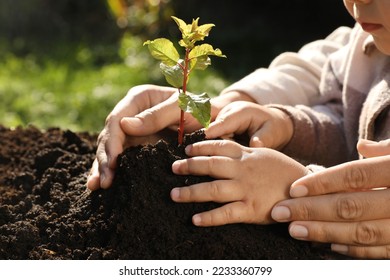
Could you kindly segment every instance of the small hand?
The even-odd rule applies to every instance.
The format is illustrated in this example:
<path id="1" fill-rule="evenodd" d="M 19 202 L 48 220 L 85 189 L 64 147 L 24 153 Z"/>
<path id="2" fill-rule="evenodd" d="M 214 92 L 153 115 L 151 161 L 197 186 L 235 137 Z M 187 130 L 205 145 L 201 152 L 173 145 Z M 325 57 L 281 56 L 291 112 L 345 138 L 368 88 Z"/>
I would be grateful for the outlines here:
<path id="1" fill-rule="evenodd" d="M 193 158 L 176 161 L 172 166 L 173 172 L 177 174 L 208 175 L 217 179 L 214 181 L 197 184 L 188 187 L 174 188 L 171 192 L 171 198 L 177 202 L 201 202 L 212 201 L 225 204 L 220 207 L 209 211 L 193 215 L 193 223 L 198 226 L 213 226 L 234 223 L 245 223 L 266 224 L 274 222 L 270 216 L 270 210 L 275 203 L 288 197 L 288 188 L 293 181 L 307 173 L 306 168 L 290 158 L 274 150 L 263 148 L 250 148 L 242 146 L 232 141 L 224 140 L 198 142 L 186 147 L 187 154 Z"/>

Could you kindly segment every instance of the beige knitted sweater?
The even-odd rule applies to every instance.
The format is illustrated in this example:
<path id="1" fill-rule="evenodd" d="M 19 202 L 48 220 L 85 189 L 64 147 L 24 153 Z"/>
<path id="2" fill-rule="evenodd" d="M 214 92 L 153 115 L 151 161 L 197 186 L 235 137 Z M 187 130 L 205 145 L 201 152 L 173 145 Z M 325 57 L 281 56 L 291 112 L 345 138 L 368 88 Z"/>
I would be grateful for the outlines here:
<path id="1" fill-rule="evenodd" d="M 222 94 L 232 90 L 245 92 L 254 98 L 258 103 L 279 108 L 290 115 L 294 123 L 294 134 L 289 144 L 284 148 L 283 152 L 307 164 L 317 164 L 329 166 L 358 158 L 356 144 L 359 138 L 375 140 L 382 140 L 390 137 L 390 57 L 379 52 L 375 47 L 371 36 L 357 25 L 353 28 L 343 27 L 336 30 L 327 38 L 306 45 L 297 53 L 285 53 L 276 58 L 268 68 L 259 69 L 224 90 Z"/>

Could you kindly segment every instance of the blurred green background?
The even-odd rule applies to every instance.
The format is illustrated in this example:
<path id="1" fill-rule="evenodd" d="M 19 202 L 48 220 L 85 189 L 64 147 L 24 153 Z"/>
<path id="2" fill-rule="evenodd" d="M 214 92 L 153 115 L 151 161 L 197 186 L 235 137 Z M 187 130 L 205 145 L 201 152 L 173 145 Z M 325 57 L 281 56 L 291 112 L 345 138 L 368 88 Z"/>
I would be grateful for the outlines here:
<path id="1" fill-rule="evenodd" d="M 322 38 L 341 25 L 353 26 L 353 21 L 344 9 L 342 0 L 315 1 L 309 0 L 238 1 L 220 0 L 55 0 L 0 0 L 0 124 L 9 127 L 32 124 L 41 128 L 58 127 L 79 131 L 97 132 L 103 128 L 105 118 L 114 106 L 126 93 L 129 88 L 137 84 L 150 83 L 166 85 L 157 63 L 142 44 L 145 40 L 160 37 L 167 37 L 174 41 L 179 40 L 179 31 L 170 17 L 174 15 L 188 22 L 200 16 L 200 24 L 211 23 L 216 24 L 206 42 L 221 49 L 228 59 L 212 58 L 212 66 L 204 71 L 195 72 L 188 87 L 192 92 L 207 92 L 213 96 L 230 83 L 240 78 L 259 67 L 266 67 L 275 56 L 284 51 L 296 51 L 305 43 Z"/>

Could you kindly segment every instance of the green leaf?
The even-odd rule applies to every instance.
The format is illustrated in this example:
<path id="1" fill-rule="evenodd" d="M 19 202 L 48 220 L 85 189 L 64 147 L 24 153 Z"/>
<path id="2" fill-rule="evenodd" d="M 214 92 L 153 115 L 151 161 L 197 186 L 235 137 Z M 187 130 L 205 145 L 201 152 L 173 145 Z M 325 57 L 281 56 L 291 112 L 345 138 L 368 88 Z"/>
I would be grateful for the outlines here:
<path id="1" fill-rule="evenodd" d="M 210 64 L 211 66 L 211 59 L 207 56 L 202 56 L 195 59 L 192 59 L 190 62 L 190 70 L 194 69 L 201 70 L 205 70 Z"/>
<path id="2" fill-rule="evenodd" d="M 182 34 L 188 34 L 190 31 L 190 26 L 186 24 L 183 20 L 174 16 L 170 17 L 175 21 L 178 26 L 178 27 Z"/>
<path id="3" fill-rule="evenodd" d="M 211 28 L 215 26 L 214 24 L 204 24 L 200 26 L 197 29 L 197 31 L 198 33 L 203 35 L 204 37 L 209 35 L 209 33 L 211 29 Z"/>
<path id="4" fill-rule="evenodd" d="M 197 119 L 202 126 L 206 128 L 209 126 L 211 118 L 211 108 L 210 97 L 205 93 L 197 95 L 189 93 L 185 94 L 186 93 L 181 92 L 179 96 L 179 105 L 180 109 L 187 113 L 191 113 L 193 117 Z"/>
<path id="5" fill-rule="evenodd" d="M 165 77 L 167 82 L 171 85 L 176 88 L 182 88 L 183 84 L 183 71 L 181 67 L 180 67 L 178 63 L 177 64 L 173 66 L 169 66 L 163 63 L 160 63 L 160 68 Z M 183 62 L 179 59 L 179 63 Z"/>
<path id="6" fill-rule="evenodd" d="M 150 52 L 153 57 L 161 61 L 165 64 L 169 66 L 173 66 L 176 65 L 180 57 L 179 53 L 178 52 L 171 41 L 165 38 L 159 38 L 152 41 L 148 40 L 149 41 L 144 42 L 143 46 L 147 45 Z"/>
<path id="7" fill-rule="evenodd" d="M 207 66 L 211 64 L 211 59 L 207 56 L 212 55 L 220 57 L 226 57 L 226 56 L 222 54 L 221 50 L 217 49 L 214 50 L 214 49 L 211 45 L 207 44 L 201 44 L 203 45 L 196 46 L 193 48 L 189 54 L 190 64 L 190 69 L 198 69 L 203 70 L 208 67 Z"/>
<path id="8" fill-rule="evenodd" d="M 223 55 L 221 50 L 217 49 L 213 50 L 215 49 L 209 44 L 203 44 L 194 47 L 189 54 L 189 59 L 195 58 L 207 55 L 212 55 L 220 57 L 225 57 L 227 56 Z"/>
<path id="9" fill-rule="evenodd" d="M 179 45 L 185 48 L 193 49 L 195 42 L 204 40 L 205 37 L 209 35 L 210 29 L 216 25 L 212 24 L 204 24 L 200 26 L 198 24 L 199 18 L 193 19 L 192 24 L 188 24 L 186 23 L 182 20 L 176 17 L 172 16 L 172 17 L 178 26 L 182 34 L 182 40 L 179 41 Z"/>

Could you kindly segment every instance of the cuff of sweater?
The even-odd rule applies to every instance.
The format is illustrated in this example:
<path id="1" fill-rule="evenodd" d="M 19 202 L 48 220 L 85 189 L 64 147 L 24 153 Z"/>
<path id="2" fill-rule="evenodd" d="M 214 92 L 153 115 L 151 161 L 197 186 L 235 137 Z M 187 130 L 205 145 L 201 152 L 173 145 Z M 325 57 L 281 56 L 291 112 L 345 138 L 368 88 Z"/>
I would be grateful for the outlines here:
<path id="1" fill-rule="evenodd" d="M 309 161 L 312 159 L 315 149 L 316 141 L 316 137 L 312 120 L 301 110 L 300 110 L 295 107 L 280 105 L 271 104 L 266 107 L 276 108 L 281 110 L 289 116 L 293 123 L 293 129 L 294 131 L 292 137 L 285 147 L 280 151 L 285 154 L 299 161 L 305 165 L 313 163 Z"/>

